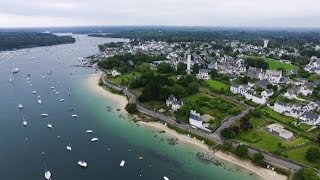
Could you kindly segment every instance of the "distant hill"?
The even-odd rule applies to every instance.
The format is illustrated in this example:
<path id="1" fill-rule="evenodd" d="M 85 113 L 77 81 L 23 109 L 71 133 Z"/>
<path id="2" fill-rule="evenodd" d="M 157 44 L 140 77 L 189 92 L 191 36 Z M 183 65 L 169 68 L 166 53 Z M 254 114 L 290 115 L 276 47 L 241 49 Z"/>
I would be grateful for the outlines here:
<path id="1" fill-rule="evenodd" d="M 73 43 L 76 41 L 73 37 L 69 36 L 59 36 L 51 34 L 44 33 L 26 32 L 0 32 L 0 51 L 5 50 L 10 50 L 24 48 L 41 46 L 45 46 L 61 44 Z"/>

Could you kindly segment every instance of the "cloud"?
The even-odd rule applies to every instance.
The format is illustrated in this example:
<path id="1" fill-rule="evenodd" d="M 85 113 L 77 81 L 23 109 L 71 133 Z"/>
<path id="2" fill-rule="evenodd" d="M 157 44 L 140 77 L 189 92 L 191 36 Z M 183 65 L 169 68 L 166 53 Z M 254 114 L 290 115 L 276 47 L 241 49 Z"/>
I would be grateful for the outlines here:
<path id="1" fill-rule="evenodd" d="M 0 13 L 0 26 L 5 27 L 46 26 L 68 26 L 91 25 L 167 25 L 212 26 L 256 26 L 279 27 L 320 27 L 320 0 L 116 0 L 34 0 L 1 0 Z"/>

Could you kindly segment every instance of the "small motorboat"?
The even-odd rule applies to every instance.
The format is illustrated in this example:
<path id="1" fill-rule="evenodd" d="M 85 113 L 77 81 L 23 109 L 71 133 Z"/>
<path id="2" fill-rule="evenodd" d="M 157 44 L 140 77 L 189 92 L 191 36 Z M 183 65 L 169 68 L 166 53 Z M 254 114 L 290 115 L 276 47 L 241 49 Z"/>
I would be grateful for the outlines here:
<path id="1" fill-rule="evenodd" d="M 51 173 L 48 169 L 46 172 L 45 170 L 45 178 L 48 180 L 52 179 L 51 178 Z"/>
<path id="2" fill-rule="evenodd" d="M 54 89 L 56 88 L 52 86 L 52 87 L 49 88 Z"/>
<path id="3" fill-rule="evenodd" d="M 21 104 L 18 105 L 19 109 L 23 109 L 23 105 Z"/>
<path id="4" fill-rule="evenodd" d="M 12 82 L 13 81 L 11 77 L 9 80 L 9 82 Z"/>
<path id="5" fill-rule="evenodd" d="M 140 160 L 142 160 L 145 159 L 141 156 L 140 155 L 138 159 Z"/>
<path id="6" fill-rule="evenodd" d="M 40 95 L 36 96 L 39 98 L 40 98 Z"/>
<path id="7" fill-rule="evenodd" d="M 74 109 L 73 108 L 69 108 L 68 111 L 74 111 Z"/>
<path id="8" fill-rule="evenodd" d="M 44 113 L 45 114 L 41 114 L 42 117 L 48 117 L 48 114 Z"/>
<path id="9" fill-rule="evenodd" d="M 39 99 L 38 102 L 40 104 L 43 102 Z"/>
<path id="10" fill-rule="evenodd" d="M 34 94 L 38 93 L 36 91 L 32 91 L 33 95 Z"/>
<path id="11" fill-rule="evenodd" d="M 45 79 L 45 76 L 42 76 L 42 79 Z"/>
<path id="12" fill-rule="evenodd" d="M 58 101 L 63 102 L 64 102 L 64 99 L 61 99 Z"/>
<path id="13" fill-rule="evenodd" d="M 59 92 L 55 92 L 56 95 L 59 95 Z"/>
<path id="14" fill-rule="evenodd" d="M 96 142 L 100 139 L 96 138 L 93 138 L 92 137 L 91 142 Z"/>
<path id="15" fill-rule="evenodd" d="M 123 159 L 120 164 L 120 167 L 124 167 L 125 163 L 125 161 Z"/>
<path id="16" fill-rule="evenodd" d="M 53 125 L 49 124 L 46 126 L 50 129 L 53 127 L 51 126 Z"/>
<path id="17" fill-rule="evenodd" d="M 73 113 L 72 118 L 77 118 L 77 116 L 78 115 L 74 114 Z"/>
<path id="18" fill-rule="evenodd" d="M 94 131 L 90 130 L 86 130 L 86 133 L 92 133 Z"/>
<path id="19" fill-rule="evenodd" d="M 78 163 L 79 166 L 86 168 L 87 167 L 87 163 L 83 160 L 80 160 Z"/>

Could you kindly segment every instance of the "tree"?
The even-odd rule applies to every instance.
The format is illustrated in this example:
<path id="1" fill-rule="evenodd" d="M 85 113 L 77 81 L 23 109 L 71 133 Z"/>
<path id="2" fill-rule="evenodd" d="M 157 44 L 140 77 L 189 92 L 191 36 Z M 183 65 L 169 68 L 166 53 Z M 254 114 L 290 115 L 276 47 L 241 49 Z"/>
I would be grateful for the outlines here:
<path id="1" fill-rule="evenodd" d="M 232 149 L 232 143 L 228 141 L 226 141 L 220 146 L 221 150 L 226 151 L 231 151 Z"/>
<path id="2" fill-rule="evenodd" d="M 138 111 L 136 104 L 129 103 L 128 105 L 127 103 L 126 109 L 128 113 L 133 114 L 137 113 Z"/>
<path id="3" fill-rule="evenodd" d="M 266 164 L 264 160 L 264 155 L 262 153 L 258 152 L 259 153 L 254 154 L 253 158 L 253 162 L 256 164 L 263 166 Z"/>
<path id="4" fill-rule="evenodd" d="M 308 161 L 313 162 L 319 159 L 320 158 L 320 154 L 319 149 L 311 147 L 309 148 L 308 148 L 306 153 L 305 156 L 305 157 Z"/>
<path id="5" fill-rule="evenodd" d="M 186 73 L 187 65 L 185 63 L 179 62 L 177 65 L 177 74 L 180 75 L 185 75 Z"/>
<path id="6" fill-rule="evenodd" d="M 235 137 L 235 133 L 233 132 L 231 128 L 226 128 L 221 131 L 221 136 L 224 138 L 234 138 Z"/>
<path id="7" fill-rule="evenodd" d="M 197 73 L 195 74 L 199 73 L 200 67 L 198 63 L 195 63 L 192 68 L 193 73 Z"/>
<path id="8" fill-rule="evenodd" d="M 292 180 L 320 180 L 320 179 L 317 175 L 316 172 L 311 169 L 301 168 L 303 169 L 301 169 L 294 174 Z"/>
<path id="9" fill-rule="evenodd" d="M 142 64 L 138 66 L 138 71 L 142 73 L 144 73 L 150 71 L 150 65 L 151 64 L 145 63 Z"/>
<path id="10" fill-rule="evenodd" d="M 198 93 L 199 86 L 196 82 L 192 82 L 192 84 L 191 82 L 187 88 L 188 94 L 191 95 L 196 93 L 197 91 Z"/>
<path id="11" fill-rule="evenodd" d="M 235 150 L 235 154 L 239 157 L 243 158 L 247 158 L 248 156 L 248 147 L 245 145 L 238 145 Z"/>
<path id="12" fill-rule="evenodd" d="M 157 68 L 158 72 L 163 73 L 173 73 L 174 71 L 174 69 L 171 65 L 171 64 L 163 62 L 159 64 Z"/>

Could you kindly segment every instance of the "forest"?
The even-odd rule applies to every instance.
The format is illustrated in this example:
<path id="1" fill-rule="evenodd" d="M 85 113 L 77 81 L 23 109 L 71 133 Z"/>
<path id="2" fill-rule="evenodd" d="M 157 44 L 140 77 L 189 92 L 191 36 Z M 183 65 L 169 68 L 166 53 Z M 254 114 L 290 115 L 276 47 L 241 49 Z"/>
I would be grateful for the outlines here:
<path id="1" fill-rule="evenodd" d="M 41 46 L 45 46 L 61 44 L 74 43 L 75 41 L 74 37 L 68 36 L 59 36 L 51 34 L 45 33 L 25 32 L 0 32 L 0 51 L 3 50 L 12 50 L 16 49 L 34 47 Z"/>

